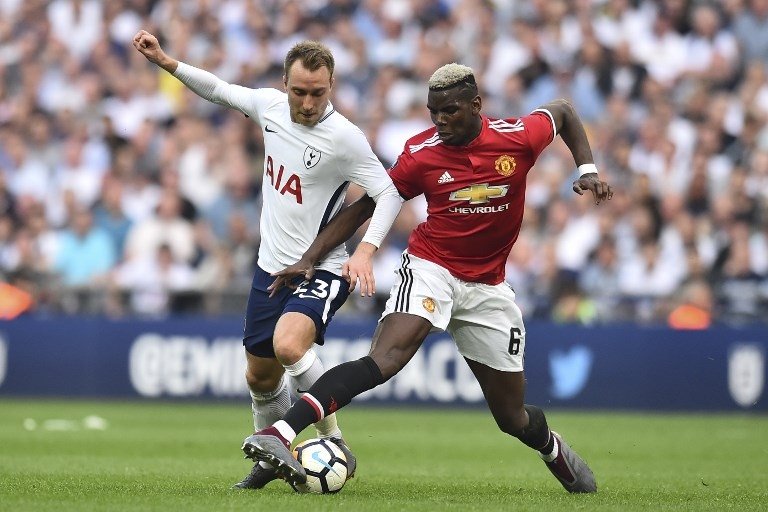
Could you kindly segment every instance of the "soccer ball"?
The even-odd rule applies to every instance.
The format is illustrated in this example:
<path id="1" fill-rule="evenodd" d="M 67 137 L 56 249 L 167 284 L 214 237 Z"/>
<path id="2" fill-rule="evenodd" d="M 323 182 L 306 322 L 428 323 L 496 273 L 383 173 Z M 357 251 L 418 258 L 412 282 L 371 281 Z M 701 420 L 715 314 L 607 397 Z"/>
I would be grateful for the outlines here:
<path id="1" fill-rule="evenodd" d="M 338 492 L 345 484 L 347 477 L 347 461 L 341 449 L 332 441 L 325 439 L 313 438 L 300 443 L 293 449 L 293 455 L 305 469 L 307 474 L 307 480 L 305 484 L 298 484 L 293 486 L 296 491 L 302 493 L 312 493 L 321 494 Z"/>

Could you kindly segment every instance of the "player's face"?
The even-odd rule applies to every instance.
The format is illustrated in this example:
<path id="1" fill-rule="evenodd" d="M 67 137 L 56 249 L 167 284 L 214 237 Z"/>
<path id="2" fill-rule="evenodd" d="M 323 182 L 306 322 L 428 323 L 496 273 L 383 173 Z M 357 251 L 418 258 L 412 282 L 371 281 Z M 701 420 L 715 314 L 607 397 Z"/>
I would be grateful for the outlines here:
<path id="1" fill-rule="evenodd" d="M 481 100 L 478 95 L 471 99 L 466 98 L 466 92 L 462 93 L 461 89 L 450 89 L 441 91 L 429 91 L 427 105 L 433 123 L 437 129 L 438 136 L 444 144 L 452 146 L 462 146 L 468 144 L 480 133 L 481 121 L 479 114 L 481 106 Z"/>
<path id="2" fill-rule="evenodd" d="M 291 66 L 286 77 L 284 77 L 284 83 L 288 98 L 291 120 L 296 123 L 306 126 L 315 126 L 328 106 L 333 80 L 327 67 L 321 67 L 314 71 L 307 70 L 300 61 L 296 61 Z"/>

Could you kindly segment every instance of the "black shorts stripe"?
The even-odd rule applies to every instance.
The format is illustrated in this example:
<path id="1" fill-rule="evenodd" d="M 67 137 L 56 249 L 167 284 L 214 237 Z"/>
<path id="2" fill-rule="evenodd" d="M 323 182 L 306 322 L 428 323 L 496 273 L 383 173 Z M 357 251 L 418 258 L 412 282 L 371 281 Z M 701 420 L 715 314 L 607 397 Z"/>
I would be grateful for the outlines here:
<path id="1" fill-rule="evenodd" d="M 401 255 L 401 267 L 397 271 L 398 274 L 401 280 L 401 284 L 398 291 L 396 298 L 395 306 L 394 310 L 397 312 L 401 311 L 401 307 L 402 297 L 404 290 L 405 276 L 403 268 L 404 262 L 404 255 Z"/>
<path id="2" fill-rule="evenodd" d="M 405 271 L 401 268 L 397 270 L 401 280 L 401 285 L 398 291 L 395 307 L 395 312 L 402 312 L 402 307 L 404 291 L 404 286 L 406 278 L 405 275 Z"/>
<path id="3" fill-rule="evenodd" d="M 403 253 L 402 258 L 402 265 L 398 272 L 401 278 L 401 285 L 397 296 L 395 308 L 395 312 L 407 312 L 410 304 L 410 295 L 413 283 L 413 277 L 412 270 L 407 266 L 411 263 L 407 253 Z"/>
<path id="4" fill-rule="evenodd" d="M 410 263 L 410 257 L 406 252 L 405 256 L 406 262 L 406 270 L 408 278 L 408 282 L 406 296 L 405 294 L 406 302 L 404 311 L 408 311 L 410 307 L 410 298 L 412 291 L 413 284 L 414 280 L 412 268 L 409 268 Z"/>

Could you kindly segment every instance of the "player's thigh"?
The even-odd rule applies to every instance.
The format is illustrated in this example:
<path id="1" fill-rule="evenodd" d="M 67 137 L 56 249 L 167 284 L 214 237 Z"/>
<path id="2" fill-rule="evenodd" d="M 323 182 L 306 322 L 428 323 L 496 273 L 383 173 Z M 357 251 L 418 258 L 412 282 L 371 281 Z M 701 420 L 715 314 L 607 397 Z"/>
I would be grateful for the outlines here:
<path id="1" fill-rule="evenodd" d="M 387 380 L 400 371 L 410 360 L 420 347 L 432 328 L 432 324 L 424 318 L 406 313 L 392 313 L 384 318 L 378 325 L 373 338 L 369 355 L 381 370 L 383 378 Z"/>
<path id="2" fill-rule="evenodd" d="M 524 371 L 511 372 L 498 370 L 473 360 L 465 358 L 468 365 L 478 381 L 490 410 L 497 424 L 502 431 L 509 433 L 516 433 L 527 425 L 527 418 L 524 408 L 525 382 Z"/>
<path id="3" fill-rule="evenodd" d="M 252 391 L 260 393 L 266 393 L 276 389 L 284 372 L 283 366 L 273 357 L 260 357 L 252 354 L 245 350 L 247 363 L 246 374 L 246 380 L 249 387 Z"/>
<path id="4" fill-rule="evenodd" d="M 497 370 L 509 372 L 520 372 L 524 369 L 525 329 L 521 312 L 514 299 L 514 292 L 507 286 L 503 284 L 495 286 L 479 285 L 467 287 L 461 295 L 463 299 L 455 305 L 452 317 L 447 329 L 454 340 L 461 355 L 467 358 Z"/>
<path id="5" fill-rule="evenodd" d="M 324 270 L 317 270 L 311 280 L 302 282 L 285 302 L 281 317 L 275 329 L 274 338 L 275 351 L 279 359 L 284 359 L 285 364 L 293 364 L 315 343 L 322 345 L 327 326 L 337 311 L 345 302 L 349 296 L 349 288 L 347 282 L 340 276 Z"/>
<path id="6" fill-rule="evenodd" d="M 273 282 L 274 278 L 261 268 L 257 267 L 254 273 L 253 281 L 247 304 L 244 324 L 243 343 L 248 354 L 261 358 L 274 358 L 273 336 L 276 325 L 283 312 L 284 306 L 293 293 L 292 289 L 286 287 L 279 290 L 275 296 L 271 297 L 267 287 Z"/>
<path id="7" fill-rule="evenodd" d="M 318 330 L 314 319 L 304 313 L 289 311 L 282 314 L 276 325 L 273 338 L 273 343 L 275 355 L 282 365 L 288 365 L 296 363 L 314 344 L 317 337 Z"/>

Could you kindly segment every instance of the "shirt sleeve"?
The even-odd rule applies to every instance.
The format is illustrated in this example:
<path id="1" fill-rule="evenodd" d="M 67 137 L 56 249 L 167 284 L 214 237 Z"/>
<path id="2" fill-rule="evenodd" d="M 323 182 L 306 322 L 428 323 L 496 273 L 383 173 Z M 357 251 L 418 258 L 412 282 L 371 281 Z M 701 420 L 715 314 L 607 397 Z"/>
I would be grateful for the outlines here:
<path id="1" fill-rule="evenodd" d="M 374 198 L 389 186 L 392 182 L 381 163 L 372 150 L 367 140 L 361 130 L 352 124 L 348 129 L 339 130 L 336 137 L 336 146 L 339 157 L 339 172 L 345 179 L 362 187 L 370 197 Z"/>
<path id="2" fill-rule="evenodd" d="M 179 61 L 178 66 L 173 75 L 194 92 L 205 99 L 214 103 L 238 110 L 247 116 L 258 119 L 258 114 L 262 112 L 273 102 L 281 98 L 283 93 L 275 89 L 253 89 L 228 83 L 209 72 Z"/>
<path id="3" fill-rule="evenodd" d="M 556 130 L 553 116 L 547 109 L 537 109 L 530 114 L 521 118 L 530 147 L 535 159 L 554 139 L 556 135 Z"/>
<path id="4" fill-rule="evenodd" d="M 389 175 L 402 198 L 408 200 L 420 195 L 424 192 L 418 173 L 414 172 L 415 160 L 406 147 L 392 166 L 389 171 Z"/>
<path id="5" fill-rule="evenodd" d="M 384 238 L 389 231 L 400 210 L 402 202 L 389 176 L 372 150 L 367 140 L 361 130 L 352 124 L 348 130 L 343 130 L 337 141 L 341 165 L 340 172 L 346 179 L 362 187 L 370 197 L 376 201 L 376 206 L 365 234 L 362 240 L 379 247 Z"/>
<path id="6" fill-rule="evenodd" d="M 391 184 L 377 196 L 373 198 L 376 202 L 376 206 L 370 222 L 362 241 L 372 244 L 378 248 L 389 231 L 401 209 L 402 201 L 395 186 Z"/>

